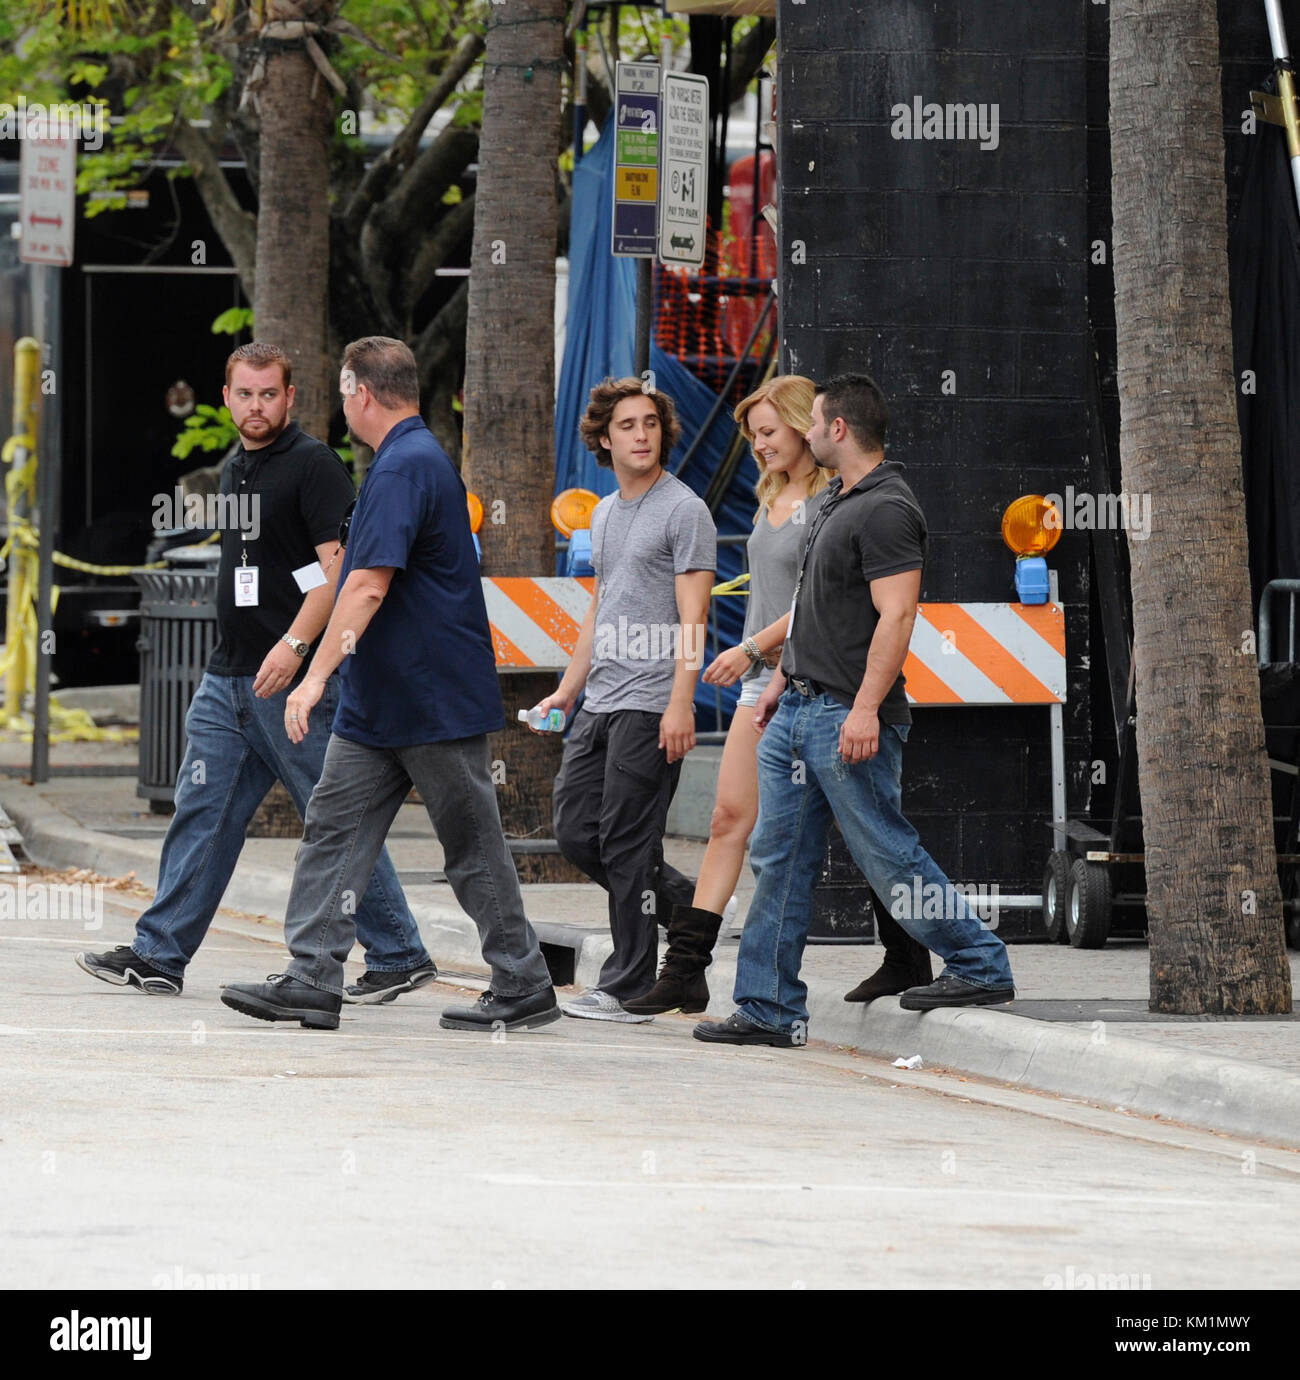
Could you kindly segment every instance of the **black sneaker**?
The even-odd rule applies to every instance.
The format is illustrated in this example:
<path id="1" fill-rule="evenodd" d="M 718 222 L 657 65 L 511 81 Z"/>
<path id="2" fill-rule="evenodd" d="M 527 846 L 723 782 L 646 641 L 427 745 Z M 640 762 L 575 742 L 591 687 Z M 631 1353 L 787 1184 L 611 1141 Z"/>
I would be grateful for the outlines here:
<path id="1" fill-rule="evenodd" d="M 451 1007 L 444 1011 L 439 1023 L 442 1028 L 485 1031 L 538 1029 L 562 1018 L 552 986 L 527 996 L 505 997 L 486 990 L 473 1007 Z"/>
<path id="2" fill-rule="evenodd" d="M 439 973 L 433 963 L 429 963 L 420 967 L 404 971 L 389 971 L 367 970 L 360 980 L 344 989 L 343 1002 L 351 1004 L 375 1004 L 391 1002 L 404 992 L 414 990 L 436 979 Z"/>
<path id="3" fill-rule="evenodd" d="M 113 985 L 138 987 L 144 993 L 154 995 L 179 995 L 183 988 L 183 979 L 166 973 L 139 958 L 130 946 L 118 946 L 112 950 L 102 953 L 81 952 L 75 955 L 75 962 L 87 973 Z"/>
<path id="4" fill-rule="evenodd" d="M 907 989 L 899 998 L 900 1008 L 907 1010 L 922 1011 L 945 1007 L 1007 1004 L 1014 1000 L 1015 990 L 1013 986 L 1004 988 L 984 988 L 952 976 L 941 976 L 932 983 Z"/>

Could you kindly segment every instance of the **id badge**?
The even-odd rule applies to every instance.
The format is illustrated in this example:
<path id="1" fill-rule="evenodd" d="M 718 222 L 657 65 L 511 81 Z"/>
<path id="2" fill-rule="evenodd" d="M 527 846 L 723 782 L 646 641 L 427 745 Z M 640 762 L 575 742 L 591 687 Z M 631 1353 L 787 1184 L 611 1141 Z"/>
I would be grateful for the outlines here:
<path id="1" fill-rule="evenodd" d="M 254 607 L 258 605 L 258 567 L 241 566 L 234 569 L 235 593 L 235 607 Z"/>

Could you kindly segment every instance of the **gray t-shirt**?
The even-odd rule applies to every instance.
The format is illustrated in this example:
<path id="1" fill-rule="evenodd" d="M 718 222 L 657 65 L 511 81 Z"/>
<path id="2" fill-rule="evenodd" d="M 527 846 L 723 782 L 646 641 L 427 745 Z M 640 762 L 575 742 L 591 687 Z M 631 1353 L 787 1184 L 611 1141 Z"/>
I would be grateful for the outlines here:
<path id="1" fill-rule="evenodd" d="M 749 591 L 743 637 L 750 637 L 788 613 L 797 576 L 813 521 L 827 493 L 823 489 L 797 506 L 793 514 L 777 528 L 772 526 L 765 511 L 760 513 L 746 546 L 750 574 Z M 760 665 L 751 667 L 742 675 L 742 680 L 751 680 L 767 669 Z"/>
<path id="2" fill-rule="evenodd" d="M 593 564 L 600 586 L 585 709 L 596 714 L 632 709 L 664 713 L 671 697 L 680 632 L 674 578 L 690 571 L 716 569 L 716 529 L 706 504 L 685 484 L 666 472 L 636 500 L 624 501 L 617 492 L 602 499 L 594 511 L 591 526 Z"/>

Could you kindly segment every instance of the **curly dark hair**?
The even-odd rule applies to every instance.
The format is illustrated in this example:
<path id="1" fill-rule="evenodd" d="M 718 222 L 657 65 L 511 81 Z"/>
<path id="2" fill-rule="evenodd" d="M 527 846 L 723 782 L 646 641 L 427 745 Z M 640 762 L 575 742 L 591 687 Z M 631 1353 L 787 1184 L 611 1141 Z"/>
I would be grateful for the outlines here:
<path id="1" fill-rule="evenodd" d="M 225 385 L 229 386 L 234 367 L 243 362 L 257 371 L 279 364 L 282 373 L 282 384 L 287 391 L 292 379 L 292 363 L 288 354 L 280 346 L 260 341 L 252 341 L 236 348 L 227 358 L 225 372 Z"/>
<path id="2" fill-rule="evenodd" d="M 644 387 L 641 379 L 629 376 L 619 379 L 607 378 L 591 389 L 588 406 L 580 422 L 580 434 L 583 442 L 603 468 L 612 468 L 609 450 L 601 444 L 601 437 L 607 438 L 615 409 L 620 402 L 629 397 L 644 396 L 651 398 L 658 414 L 662 433 L 660 463 L 665 465 L 681 434 L 681 426 L 673 400 L 661 391 Z"/>

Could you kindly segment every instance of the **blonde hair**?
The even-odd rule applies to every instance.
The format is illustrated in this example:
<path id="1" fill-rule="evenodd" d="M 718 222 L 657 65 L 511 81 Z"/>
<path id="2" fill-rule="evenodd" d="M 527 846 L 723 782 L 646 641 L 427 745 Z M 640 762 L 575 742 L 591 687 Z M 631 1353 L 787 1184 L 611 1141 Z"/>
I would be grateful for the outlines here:
<path id="1" fill-rule="evenodd" d="M 756 448 L 754 431 L 748 420 L 748 414 L 758 403 L 767 402 L 774 408 L 782 421 L 803 436 L 812 424 L 811 410 L 816 391 L 813 381 L 800 375 L 778 375 L 771 379 L 741 401 L 735 409 L 734 418 L 752 449 L 761 474 L 754 490 L 760 505 L 754 516 L 755 523 L 764 510 L 770 509 L 777 496 L 789 481 L 786 473 L 769 471 Z M 833 475 L 832 471 L 817 465 L 808 481 L 808 497 L 812 496 L 826 487 Z"/>

